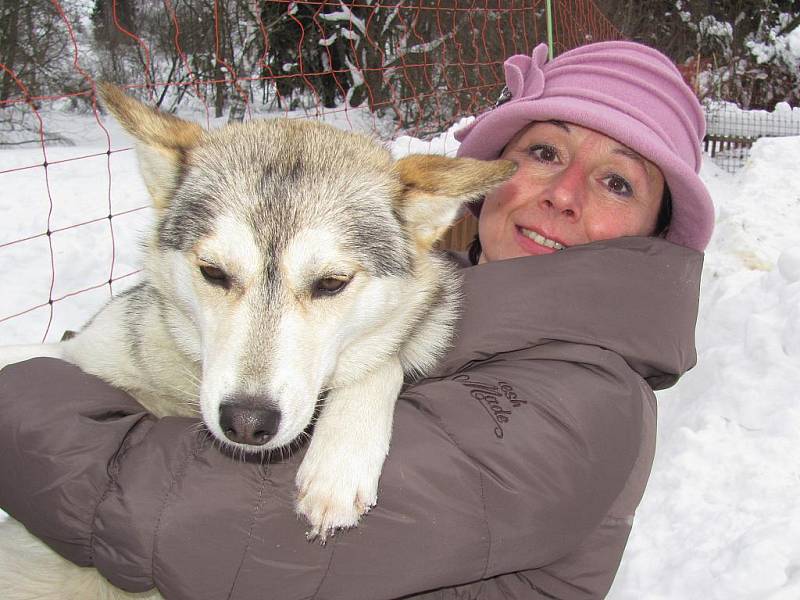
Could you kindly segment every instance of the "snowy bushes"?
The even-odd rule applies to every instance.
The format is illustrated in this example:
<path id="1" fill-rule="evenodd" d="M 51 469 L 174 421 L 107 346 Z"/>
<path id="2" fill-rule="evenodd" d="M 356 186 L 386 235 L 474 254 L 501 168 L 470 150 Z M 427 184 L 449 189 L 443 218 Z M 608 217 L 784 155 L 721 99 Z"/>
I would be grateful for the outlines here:
<path id="1" fill-rule="evenodd" d="M 663 51 L 682 67 L 683 75 L 701 97 L 733 102 L 744 108 L 773 109 L 778 102 L 784 101 L 796 106 L 800 103 L 800 4 L 791 0 L 724 0 L 709 2 L 702 0 L 597 0 L 599 7 L 627 37 L 653 46 Z"/>

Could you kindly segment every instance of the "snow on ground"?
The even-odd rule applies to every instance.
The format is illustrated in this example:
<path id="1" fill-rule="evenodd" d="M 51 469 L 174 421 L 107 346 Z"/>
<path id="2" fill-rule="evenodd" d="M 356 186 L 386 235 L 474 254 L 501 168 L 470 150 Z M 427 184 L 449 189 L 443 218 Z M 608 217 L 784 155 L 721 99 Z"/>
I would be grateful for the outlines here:
<path id="1" fill-rule="evenodd" d="M 800 137 L 763 139 L 755 145 L 746 166 L 733 177 L 707 161 L 702 172 L 717 206 L 717 228 L 706 258 L 697 333 L 698 365 L 673 388 L 659 393 L 659 438 L 654 469 L 617 579 L 610 595 L 613 600 L 707 600 L 720 599 L 797 600 L 800 596 L 800 454 L 800 235 Z M 99 153 L 96 158 L 49 165 L 48 175 L 52 230 L 99 217 L 98 223 L 52 234 L 55 268 L 53 298 L 108 280 L 111 273 L 111 235 L 107 220 L 109 197 L 114 213 L 143 207 L 144 189 L 137 177 L 133 151 L 107 154 L 106 136 L 93 118 L 70 118 L 67 123 L 77 146 L 48 148 L 48 160 Z M 50 204 L 42 167 L 0 174 L 0 270 L 4 275 L 0 318 L 49 300 L 51 280 L 50 253 L 46 236 L 3 247 L 5 243 L 44 232 Z M 114 277 L 133 271 L 139 256 L 135 241 L 151 219 L 147 208 L 114 219 Z M 110 295 L 107 286 L 56 303 L 48 340 L 56 340 L 64 329 L 76 328 Z M 50 309 L 46 307 L 0 323 L 0 344 L 42 341 Z M 457 145 L 450 132 L 428 143 L 402 136 L 391 147 L 397 156 L 413 152 L 454 152 Z M 42 162 L 42 150 L 35 149 L 0 150 L 0 170 Z M 372 124 L 362 114 L 333 114 L 336 125 L 357 128 Z M 114 150 L 131 144 L 113 123 L 107 122 Z M 115 291 L 131 283 L 135 276 L 117 281 Z"/>
<path id="2" fill-rule="evenodd" d="M 800 137 L 763 139 L 756 143 L 746 166 L 733 177 L 705 163 L 702 175 L 713 195 L 718 212 L 716 232 L 706 254 L 697 332 L 698 365 L 673 388 L 659 393 L 659 437 L 653 472 L 621 568 L 610 599 L 712 599 L 797 600 L 800 596 L 800 449 L 800 235 Z"/>

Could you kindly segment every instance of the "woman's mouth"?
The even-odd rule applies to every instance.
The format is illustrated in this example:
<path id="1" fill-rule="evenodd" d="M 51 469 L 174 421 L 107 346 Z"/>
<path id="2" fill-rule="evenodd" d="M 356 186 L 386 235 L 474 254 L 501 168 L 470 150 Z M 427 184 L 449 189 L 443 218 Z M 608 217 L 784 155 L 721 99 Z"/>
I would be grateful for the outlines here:
<path id="1" fill-rule="evenodd" d="M 554 240 L 549 239 L 538 233 L 520 226 L 519 230 L 521 234 L 540 245 L 557 250 L 562 250 L 567 247 Z"/>

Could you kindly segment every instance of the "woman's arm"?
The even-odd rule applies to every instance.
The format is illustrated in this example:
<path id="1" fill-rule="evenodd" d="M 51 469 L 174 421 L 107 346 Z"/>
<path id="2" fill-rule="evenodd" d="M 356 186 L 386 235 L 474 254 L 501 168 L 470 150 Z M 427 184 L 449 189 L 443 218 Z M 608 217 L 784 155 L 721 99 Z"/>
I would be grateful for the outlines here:
<path id="1" fill-rule="evenodd" d="M 634 380 L 629 388 L 609 381 L 630 371 L 616 355 L 569 345 L 569 349 L 527 350 L 436 381 L 425 381 L 406 390 L 398 404 L 392 448 L 381 479 L 379 503 L 355 530 L 339 533 L 324 547 L 304 540 L 305 525 L 293 515 L 293 477 L 301 455 L 268 466 L 229 459 L 212 446 L 191 420 L 172 418 L 152 420 L 128 397 L 70 366 L 48 358 L 8 367 L 0 378 L 0 479 L 3 483 L 0 503 L 58 551 L 79 564 L 94 564 L 115 584 L 135 592 L 157 584 L 167 598 L 318 598 L 393 598 L 547 565 L 574 549 L 597 526 L 624 485 L 639 451 L 642 397 Z M 581 364 L 553 360 L 555 351 L 575 353 Z M 594 390 L 592 394 L 575 394 L 581 388 Z"/>

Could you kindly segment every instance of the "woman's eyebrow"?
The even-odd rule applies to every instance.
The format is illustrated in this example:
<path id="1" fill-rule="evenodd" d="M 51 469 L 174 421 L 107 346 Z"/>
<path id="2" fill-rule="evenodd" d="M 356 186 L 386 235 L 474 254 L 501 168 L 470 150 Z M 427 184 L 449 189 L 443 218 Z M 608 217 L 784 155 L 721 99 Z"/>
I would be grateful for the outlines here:
<path id="1" fill-rule="evenodd" d="M 547 120 L 549 121 L 545 121 L 545 122 L 556 126 L 564 130 L 569 133 L 570 129 L 566 123 L 562 121 L 558 120 Z"/>
<path id="2" fill-rule="evenodd" d="M 642 168 L 647 172 L 647 162 L 641 155 L 634 151 L 626 147 L 618 147 L 613 149 L 613 153 L 621 155 L 629 158 L 641 164 Z"/>

